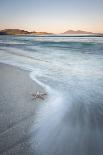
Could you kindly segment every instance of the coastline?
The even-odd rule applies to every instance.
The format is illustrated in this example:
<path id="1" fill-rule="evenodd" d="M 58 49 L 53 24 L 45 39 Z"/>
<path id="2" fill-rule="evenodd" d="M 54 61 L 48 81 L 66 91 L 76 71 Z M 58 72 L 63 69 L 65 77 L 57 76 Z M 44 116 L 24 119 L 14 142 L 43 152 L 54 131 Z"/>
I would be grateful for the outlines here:
<path id="1" fill-rule="evenodd" d="M 41 86 L 31 79 L 30 79 L 28 71 L 23 70 L 18 67 L 0 63 L 0 140 L 0 154 L 4 153 L 5 151 L 5 154 L 9 154 L 9 149 L 12 149 L 12 153 L 16 153 L 15 147 L 22 141 L 23 142 L 27 138 L 29 134 L 29 130 L 35 120 L 37 110 L 41 105 L 44 102 L 41 99 L 33 100 L 32 93 L 39 91 L 44 93 L 45 91 Z M 24 149 L 24 151 L 22 150 L 24 153 L 25 151 Z M 19 150 L 20 152 L 20 147 Z"/>
<path id="2" fill-rule="evenodd" d="M 54 155 L 52 154 L 61 155 L 76 155 L 88 155 L 92 153 L 96 155 L 100 152 L 99 155 L 103 154 L 103 146 L 102 148 L 103 140 L 103 103 L 103 74 L 102 70 L 103 62 L 103 55 L 102 51 L 103 47 L 103 39 L 99 38 L 84 38 L 83 42 L 80 38 L 51 38 L 40 38 L 40 41 L 36 38 L 17 38 L 8 36 L 8 37 L 1 38 L 1 45 L 0 62 L 7 63 L 7 65 L 1 64 L 0 71 L 0 136 L 0 155 L 9 155 L 13 154 L 18 155 L 23 155 L 27 154 L 34 155 Z M 32 100 L 32 93 L 37 89 L 35 85 L 39 86 L 38 90 L 48 93 L 46 100 Z M 48 60 L 48 64 L 44 62 Z"/>

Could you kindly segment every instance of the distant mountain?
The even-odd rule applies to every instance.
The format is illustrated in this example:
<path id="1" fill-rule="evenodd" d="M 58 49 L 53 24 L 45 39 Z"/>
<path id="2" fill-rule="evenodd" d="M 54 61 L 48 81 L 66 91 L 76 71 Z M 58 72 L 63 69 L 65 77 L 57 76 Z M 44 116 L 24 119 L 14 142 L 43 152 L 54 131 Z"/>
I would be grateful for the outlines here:
<path id="1" fill-rule="evenodd" d="M 33 31 L 34 32 L 30 32 L 30 34 L 43 35 L 48 35 L 53 33 L 42 32 L 39 32 Z"/>
<path id="2" fill-rule="evenodd" d="M 17 29 L 5 29 L 0 31 L 0 35 L 44 35 L 53 34 L 51 33 L 43 32 L 39 32 L 33 31 L 31 32 L 23 30 Z"/>
<path id="3" fill-rule="evenodd" d="M 74 31 L 76 30 L 69 30 L 67 31 L 66 31 L 62 34 L 99 34 L 100 36 L 100 33 L 96 33 L 90 32 L 80 30 Z"/>
<path id="4" fill-rule="evenodd" d="M 29 34 L 29 32 L 24 30 L 16 29 L 4 29 L 6 30 L 1 30 L 0 33 L 2 35 L 22 35 Z"/>

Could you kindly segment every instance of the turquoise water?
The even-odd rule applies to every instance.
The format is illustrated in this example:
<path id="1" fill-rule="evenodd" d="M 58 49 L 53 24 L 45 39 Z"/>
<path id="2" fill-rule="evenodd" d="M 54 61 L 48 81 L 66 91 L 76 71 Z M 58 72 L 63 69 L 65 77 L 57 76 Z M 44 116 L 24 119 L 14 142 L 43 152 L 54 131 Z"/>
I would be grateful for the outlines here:
<path id="1" fill-rule="evenodd" d="M 41 85 L 45 88 L 49 95 L 49 99 L 45 103 L 39 110 L 37 117 L 36 124 L 35 120 L 32 128 L 31 127 L 32 137 L 30 140 L 31 148 L 35 150 L 38 154 L 49 155 L 103 155 L 103 146 L 102 148 L 103 140 L 103 37 L 79 37 L 57 36 L 43 36 L 39 37 L 35 36 L 0 36 L 0 62 L 15 65 L 27 70 L 31 70 L 30 77 Z"/>

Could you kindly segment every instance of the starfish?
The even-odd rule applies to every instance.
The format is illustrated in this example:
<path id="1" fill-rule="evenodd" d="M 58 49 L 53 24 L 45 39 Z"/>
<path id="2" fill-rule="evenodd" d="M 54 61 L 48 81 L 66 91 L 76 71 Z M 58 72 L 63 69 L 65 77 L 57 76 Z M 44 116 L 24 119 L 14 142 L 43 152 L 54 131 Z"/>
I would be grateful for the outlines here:
<path id="1" fill-rule="evenodd" d="M 44 96 L 48 94 L 46 93 L 40 93 L 40 91 L 35 91 L 37 92 L 32 94 L 33 98 L 33 99 L 37 99 L 38 98 L 44 100 Z"/>

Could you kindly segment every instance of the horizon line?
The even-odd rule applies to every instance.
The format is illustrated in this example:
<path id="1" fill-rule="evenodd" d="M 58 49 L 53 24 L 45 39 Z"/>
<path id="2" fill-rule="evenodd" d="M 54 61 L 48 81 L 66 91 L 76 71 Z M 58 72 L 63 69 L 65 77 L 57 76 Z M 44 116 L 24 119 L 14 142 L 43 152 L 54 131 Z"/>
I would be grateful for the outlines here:
<path id="1" fill-rule="evenodd" d="M 47 33 L 56 34 L 62 34 L 66 32 L 67 31 L 84 31 L 90 33 L 94 33 L 98 34 L 102 33 L 103 35 L 103 32 L 95 32 L 89 31 L 82 29 L 84 30 L 80 29 L 70 29 L 63 31 L 65 32 L 54 33 L 56 32 L 52 32 L 48 31 L 50 32 L 46 31 L 40 31 L 34 30 L 30 30 L 23 28 L 25 29 L 21 28 L 5 28 L 1 29 L 0 27 L 0 31 L 7 30 L 23 30 L 29 32 L 43 33 Z"/>

